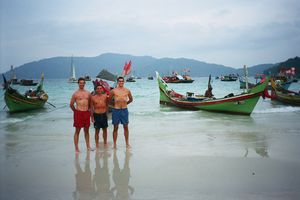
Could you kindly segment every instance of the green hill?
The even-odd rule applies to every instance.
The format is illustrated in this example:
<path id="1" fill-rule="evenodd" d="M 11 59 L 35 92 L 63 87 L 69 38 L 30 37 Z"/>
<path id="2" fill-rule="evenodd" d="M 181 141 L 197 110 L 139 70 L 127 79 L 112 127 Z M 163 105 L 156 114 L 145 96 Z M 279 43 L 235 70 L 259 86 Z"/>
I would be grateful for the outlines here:
<path id="1" fill-rule="evenodd" d="M 191 59 L 181 58 L 162 58 L 158 59 L 150 56 L 136 56 L 121 54 L 106 53 L 95 57 L 73 57 L 73 62 L 75 66 L 77 77 L 88 75 L 94 78 L 102 69 L 106 69 L 112 73 L 117 74 L 121 74 L 125 62 L 131 60 L 132 62 L 132 73 L 136 76 L 146 77 L 150 75 L 154 76 L 156 70 L 162 74 L 169 74 L 173 71 L 176 71 L 181 74 L 183 69 L 190 68 L 190 76 L 208 76 L 209 74 L 216 75 L 222 74 L 235 73 L 236 69 L 216 64 L 211 64 Z M 15 73 L 20 80 L 22 78 L 39 79 L 42 72 L 45 74 L 45 78 L 67 78 L 70 76 L 71 64 L 71 57 L 54 57 L 28 63 L 15 68 Z M 6 74 L 7 78 L 11 76 L 9 70 Z"/>
<path id="2" fill-rule="evenodd" d="M 77 77 L 88 75 L 93 78 L 103 69 L 105 69 L 115 74 L 121 74 L 125 62 L 131 60 L 132 62 L 132 71 L 133 75 L 142 77 L 155 76 L 155 71 L 158 71 L 162 75 L 168 75 L 175 71 L 179 73 L 183 73 L 183 69 L 189 68 L 191 77 L 207 76 L 210 74 L 213 76 L 218 76 L 233 73 L 243 75 L 244 73 L 242 68 L 238 69 L 218 64 L 212 64 L 192 59 L 182 58 L 156 58 L 149 56 L 136 56 L 124 54 L 105 53 L 95 57 L 73 57 L 73 62 L 75 66 Z M 51 57 L 53 58 L 40 59 L 42 60 L 27 63 L 21 66 L 15 67 L 15 73 L 18 79 L 40 79 L 41 73 L 44 73 L 46 79 L 59 79 L 61 78 L 66 79 L 70 76 L 71 64 L 71 57 Z M 299 56 L 278 64 L 264 64 L 248 67 L 248 72 L 249 76 L 253 76 L 258 73 L 269 73 L 269 71 L 274 74 L 282 67 L 295 67 L 296 69 L 297 76 L 300 77 L 300 61 Z M 11 72 L 9 71 L 5 73 L 7 78 L 11 78 Z"/>
<path id="3" fill-rule="evenodd" d="M 281 69 L 291 69 L 289 68 L 294 67 L 295 69 L 295 77 L 300 77 L 300 58 L 298 57 L 294 57 L 296 58 L 291 58 L 283 62 L 277 64 L 272 67 L 265 70 L 264 69 L 264 74 L 268 74 L 277 75 Z"/>

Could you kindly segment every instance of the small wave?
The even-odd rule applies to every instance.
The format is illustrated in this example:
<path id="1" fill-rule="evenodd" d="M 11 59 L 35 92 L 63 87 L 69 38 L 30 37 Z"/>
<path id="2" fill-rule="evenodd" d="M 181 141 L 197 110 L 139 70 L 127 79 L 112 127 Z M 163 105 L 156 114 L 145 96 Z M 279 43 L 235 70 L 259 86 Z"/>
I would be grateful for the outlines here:
<path id="1" fill-rule="evenodd" d="M 254 112 L 252 113 L 279 113 L 294 112 L 298 112 L 300 111 L 300 107 L 297 107 L 287 106 L 285 107 L 275 108 L 271 108 L 263 110 L 252 111 Z"/>
<path id="2" fill-rule="evenodd" d="M 14 123 L 22 122 L 28 119 L 27 117 L 25 118 L 10 118 L 3 120 L 0 121 L 1 124 Z"/>

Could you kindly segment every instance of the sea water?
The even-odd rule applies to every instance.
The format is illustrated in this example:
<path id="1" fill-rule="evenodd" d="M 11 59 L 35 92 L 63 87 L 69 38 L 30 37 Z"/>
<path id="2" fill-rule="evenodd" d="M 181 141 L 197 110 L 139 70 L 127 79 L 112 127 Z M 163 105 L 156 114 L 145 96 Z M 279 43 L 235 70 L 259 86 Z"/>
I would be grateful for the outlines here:
<path id="1" fill-rule="evenodd" d="M 270 199 L 292 199 L 299 197 L 300 179 L 293 178 L 300 164 L 300 107 L 285 105 L 278 102 L 260 98 L 251 116 L 233 115 L 203 111 L 189 111 L 159 104 L 159 88 L 156 80 L 140 79 L 132 83 L 125 83 L 125 87 L 131 90 L 134 100 L 129 106 L 129 124 L 131 149 L 126 151 L 122 127 L 119 127 L 118 148 L 115 152 L 111 147 L 88 153 L 85 149 L 83 133 L 81 133 L 79 146 L 82 152 L 78 155 L 74 154 L 73 137 L 74 131 L 72 113 L 69 107 L 70 98 L 79 85 L 62 80 L 46 79 L 44 83 L 44 90 L 49 94 L 49 100 L 44 109 L 21 113 L 8 113 L 3 97 L 4 91 L 0 91 L 0 112 L 1 192 L 1 199 L 153 199 L 227 199 L 251 199 L 255 198 Z M 190 84 L 169 84 L 169 87 L 180 93 L 192 92 L 196 94 L 204 94 L 207 87 L 208 77 L 200 77 Z M 223 97 L 231 93 L 238 94 L 244 91 L 239 88 L 239 82 L 223 82 L 212 78 L 213 94 L 217 97 Z M 112 132 L 111 117 L 109 114 L 108 142 L 112 145 Z M 290 90 L 300 91 L 300 83 L 292 83 Z M 94 128 L 90 126 L 91 143 L 94 147 Z M 23 93 L 30 87 L 13 86 Z M 85 89 L 93 91 L 92 82 L 87 82 Z M 261 171 L 260 176 L 252 177 Z M 218 187 L 218 192 L 212 192 Z M 255 82 L 253 78 L 249 80 Z"/>

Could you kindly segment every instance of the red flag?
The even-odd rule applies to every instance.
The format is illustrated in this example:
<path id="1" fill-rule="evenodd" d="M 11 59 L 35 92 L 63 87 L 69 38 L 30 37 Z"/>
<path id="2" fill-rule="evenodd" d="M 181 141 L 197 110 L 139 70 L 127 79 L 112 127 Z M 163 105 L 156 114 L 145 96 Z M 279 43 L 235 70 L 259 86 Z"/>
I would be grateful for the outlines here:
<path id="1" fill-rule="evenodd" d="M 110 88 L 109 84 L 105 81 L 104 80 L 100 80 L 100 84 L 102 85 L 105 92 L 105 93 L 109 95 L 110 93 Z"/>
<path id="2" fill-rule="evenodd" d="M 128 64 L 127 62 L 126 62 L 123 69 L 122 76 L 125 76 L 129 74 L 131 70 L 131 59 Z"/>

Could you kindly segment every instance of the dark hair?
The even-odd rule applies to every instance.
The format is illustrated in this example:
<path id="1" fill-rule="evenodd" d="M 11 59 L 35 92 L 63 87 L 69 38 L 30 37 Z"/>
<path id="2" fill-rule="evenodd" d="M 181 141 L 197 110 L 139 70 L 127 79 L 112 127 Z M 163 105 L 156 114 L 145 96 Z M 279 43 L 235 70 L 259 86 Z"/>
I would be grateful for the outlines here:
<path id="1" fill-rule="evenodd" d="M 85 79 L 82 77 L 81 76 L 78 80 L 78 84 L 82 79 L 85 83 Z"/>
<path id="2" fill-rule="evenodd" d="M 120 76 L 117 78 L 117 81 L 121 80 L 120 79 L 124 80 L 124 77 Z"/>
<path id="3" fill-rule="evenodd" d="M 99 84 L 95 86 L 95 89 L 100 86 L 100 87 L 104 88 L 105 87 L 101 84 Z"/>

